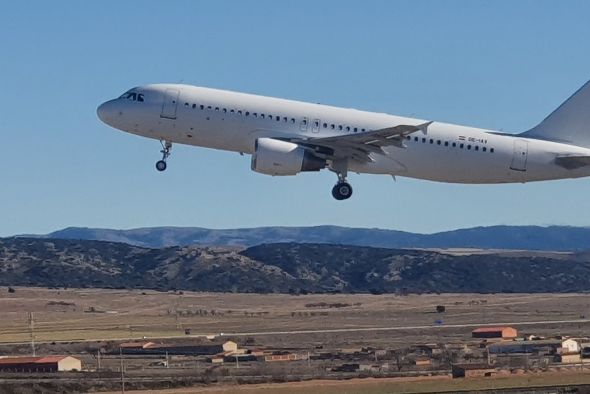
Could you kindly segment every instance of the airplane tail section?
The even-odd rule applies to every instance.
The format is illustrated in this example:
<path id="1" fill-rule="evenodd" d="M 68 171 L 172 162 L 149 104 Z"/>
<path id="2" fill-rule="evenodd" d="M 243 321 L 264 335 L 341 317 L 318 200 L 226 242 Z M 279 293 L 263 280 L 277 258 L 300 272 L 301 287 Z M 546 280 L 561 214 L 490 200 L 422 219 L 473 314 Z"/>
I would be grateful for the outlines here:
<path id="1" fill-rule="evenodd" d="M 526 138 L 533 138 L 571 144 L 584 147 L 590 148 L 590 80 L 585 84 L 539 124 L 533 128 L 519 135 Z"/>

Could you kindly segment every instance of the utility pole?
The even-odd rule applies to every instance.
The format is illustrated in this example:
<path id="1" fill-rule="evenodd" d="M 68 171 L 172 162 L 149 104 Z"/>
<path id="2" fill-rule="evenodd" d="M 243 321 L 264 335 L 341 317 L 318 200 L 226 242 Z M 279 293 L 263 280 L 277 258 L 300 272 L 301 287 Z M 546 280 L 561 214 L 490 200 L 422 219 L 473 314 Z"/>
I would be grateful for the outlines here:
<path id="1" fill-rule="evenodd" d="M 31 341 L 32 355 L 34 357 L 36 357 L 35 341 L 34 334 L 34 317 L 33 312 L 29 312 L 28 315 L 28 319 L 30 334 Z"/>
<path id="2" fill-rule="evenodd" d="M 120 346 L 120 362 L 121 380 L 121 393 L 124 394 L 125 392 L 125 386 L 124 373 L 124 369 L 123 356 L 122 349 Z"/>

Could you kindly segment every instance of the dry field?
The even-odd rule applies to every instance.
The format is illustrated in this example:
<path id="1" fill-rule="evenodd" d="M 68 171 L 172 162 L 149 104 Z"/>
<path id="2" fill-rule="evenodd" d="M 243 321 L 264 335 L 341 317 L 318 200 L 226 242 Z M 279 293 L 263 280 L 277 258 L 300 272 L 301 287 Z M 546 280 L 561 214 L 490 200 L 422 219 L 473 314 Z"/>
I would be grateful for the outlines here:
<path id="1" fill-rule="evenodd" d="M 185 336 L 184 329 L 189 327 L 194 335 L 207 335 L 224 333 L 225 337 L 236 333 L 256 337 L 256 342 L 266 345 L 303 347 L 321 344 L 325 346 L 388 345 L 434 342 L 455 342 L 469 340 L 473 324 L 511 323 L 523 333 L 576 335 L 590 335 L 590 294 L 456 294 L 395 296 L 391 295 L 305 295 L 301 296 L 217 293 L 165 293 L 148 290 L 53 289 L 17 288 L 13 294 L 2 288 L 0 295 L 0 343 L 28 342 L 31 338 L 27 314 L 32 311 L 34 319 L 34 335 L 37 342 L 142 338 Z M 295 333 L 298 331 L 331 330 L 355 330 L 359 331 Z M 435 312 L 436 305 L 445 305 L 446 313 Z M 547 322 L 526 325 L 525 322 Z M 293 332 L 288 334 L 271 332 Z M 373 331 L 368 329 L 383 328 Z"/>
<path id="2" fill-rule="evenodd" d="M 527 388 L 527 392 L 540 392 L 543 387 L 551 387 L 580 386 L 590 384 L 590 372 L 580 373 L 552 373 L 500 376 L 489 378 L 467 379 L 452 379 L 448 377 L 395 378 L 336 380 L 317 380 L 302 382 L 209 387 L 163 390 L 133 391 L 137 394 L 251 394 L 259 393 L 266 394 L 307 394 L 311 392 L 315 394 L 367 394 L 420 393 L 456 393 L 462 391 L 490 390 Z M 555 389 L 541 392 L 557 392 Z"/>

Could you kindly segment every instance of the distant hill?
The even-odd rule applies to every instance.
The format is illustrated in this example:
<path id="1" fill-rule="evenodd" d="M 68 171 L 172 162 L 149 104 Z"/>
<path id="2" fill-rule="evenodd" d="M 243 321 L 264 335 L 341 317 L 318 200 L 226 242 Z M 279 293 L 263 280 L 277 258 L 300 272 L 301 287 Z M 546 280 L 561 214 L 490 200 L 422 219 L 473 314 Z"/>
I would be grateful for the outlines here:
<path id="1" fill-rule="evenodd" d="M 242 250 L 220 247 L 179 246 L 156 249 L 100 241 L 25 238 L 0 238 L 0 286 L 85 287 L 108 288 L 149 288 L 163 290 L 179 289 L 201 291 L 274 293 L 340 292 L 347 293 L 364 292 L 380 293 L 465 292 L 487 293 L 504 292 L 580 292 L 590 290 L 590 253 L 518 252 L 505 252 L 458 255 L 422 250 L 410 250 L 319 244 L 304 244 L 286 243 L 261 245 Z"/>
<path id="2" fill-rule="evenodd" d="M 160 227 L 125 230 L 98 229 L 71 227 L 45 235 L 35 237 L 61 239 L 97 240 L 126 243 L 138 246 L 156 248 L 171 246 L 199 245 L 238 246 L 248 247 L 262 244 L 291 242 L 298 243 L 320 243 L 393 248 L 468 248 L 573 251 L 590 250 L 590 228 L 582 227 L 554 226 L 547 227 L 531 226 L 502 226 L 480 227 L 429 234 L 420 234 L 391 230 L 341 227 L 333 226 L 318 226 L 316 227 L 267 227 L 221 230 L 190 227 Z"/>

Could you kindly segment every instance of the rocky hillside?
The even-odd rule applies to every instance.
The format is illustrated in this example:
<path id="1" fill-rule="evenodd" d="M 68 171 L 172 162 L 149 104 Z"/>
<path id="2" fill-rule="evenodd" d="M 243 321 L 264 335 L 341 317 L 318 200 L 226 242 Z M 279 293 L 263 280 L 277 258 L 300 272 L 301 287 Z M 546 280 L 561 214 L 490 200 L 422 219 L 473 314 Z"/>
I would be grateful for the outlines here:
<path id="1" fill-rule="evenodd" d="M 527 252 L 482 253 L 469 255 L 455 255 L 431 251 L 394 249 L 316 244 L 295 244 L 291 243 L 260 245 L 243 250 L 194 246 L 154 249 L 109 242 L 15 238 L 0 239 L 0 286 L 28 285 L 54 287 L 149 288 L 165 290 L 178 289 L 202 291 L 245 292 L 375 292 L 402 293 L 411 292 L 577 292 L 590 290 L 590 254 L 584 253 L 571 254 L 559 253 Z"/>

